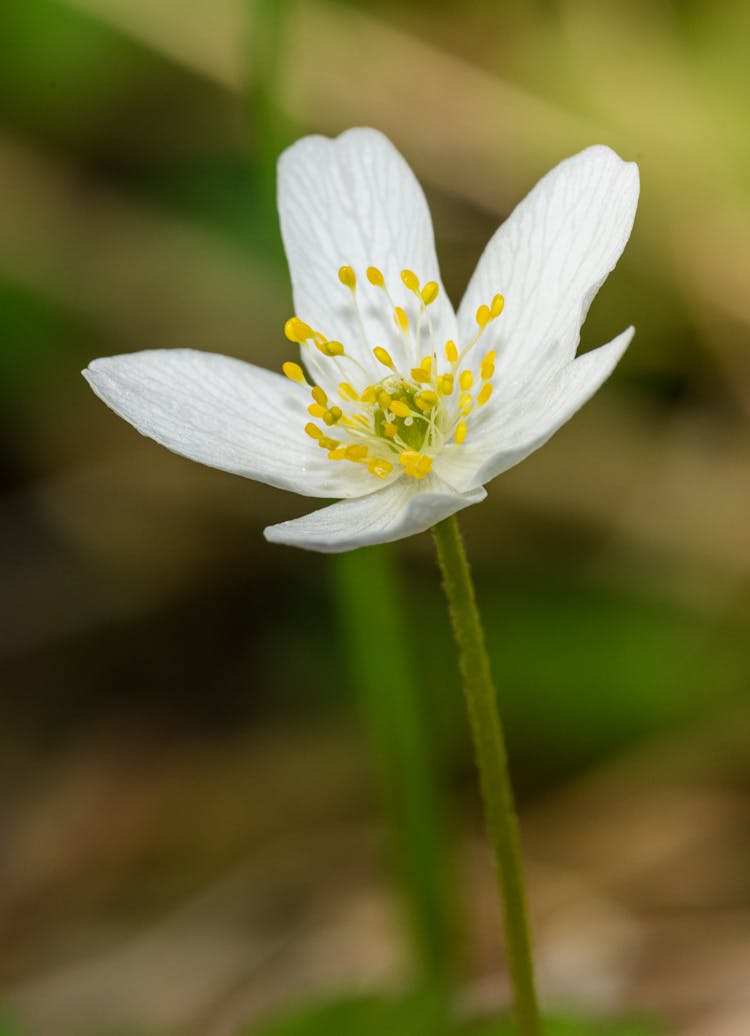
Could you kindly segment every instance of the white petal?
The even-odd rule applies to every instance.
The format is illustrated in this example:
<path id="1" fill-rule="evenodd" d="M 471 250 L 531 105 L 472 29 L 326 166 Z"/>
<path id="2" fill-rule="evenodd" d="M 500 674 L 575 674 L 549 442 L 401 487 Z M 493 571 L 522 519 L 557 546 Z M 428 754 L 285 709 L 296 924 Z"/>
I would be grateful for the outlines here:
<path id="1" fill-rule="evenodd" d="M 485 491 L 480 488 L 466 494 L 457 494 L 432 474 L 420 482 L 403 476 L 389 486 L 365 497 L 339 502 L 302 517 L 266 528 L 264 534 L 268 541 L 326 553 L 337 553 L 369 545 L 393 541 L 424 531 L 444 518 L 486 497 Z"/>
<path id="2" fill-rule="evenodd" d="M 378 378 L 388 373 L 373 360 L 371 348 L 378 344 L 391 350 L 396 360 L 407 367 L 414 365 L 414 349 L 407 350 L 396 328 L 386 294 L 366 281 L 366 268 L 373 265 L 382 271 L 394 302 L 415 317 L 418 307 L 416 298 L 403 286 L 401 270 L 410 269 L 424 282 L 437 281 L 441 291 L 428 312 L 438 341 L 455 338 L 455 317 L 440 280 L 430 216 L 424 194 L 409 166 L 387 138 L 375 130 L 357 127 L 332 140 L 318 135 L 301 139 L 280 156 L 278 175 L 278 203 L 282 234 L 291 273 L 296 315 L 332 340 L 337 340 Z M 350 291 L 338 281 L 338 269 L 345 264 L 354 267 L 358 278 L 358 295 L 366 329 L 366 337 L 357 320 Z M 362 379 L 351 363 L 352 383 Z M 315 373 L 326 365 L 314 363 Z"/>
<path id="3" fill-rule="evenodd" d="M 349 497 L 372 491 L 374 478 L 359 465 L 335 463 L 304 433 L 309 397 L 304 388 L 281 375 L 226 356 L 185 349 L 146 351 L 94 360 L 83 373 L 93 390 L 107 405 L 141 432 L 174 452 L 207 465 L 306 495 L 325 497 Z"/>
<path id="4" fill-rule="evenodd" d="M 593 146 L 560 163 L 537 184 L 490 240 L 473 276 L 459 310 L 459 328 L 464 342 L 475 332 L 475 311 L 480 304 L 488 304 L 497 292 L 505 296 L 505 310 L 491 325 L 476 353 L 497 349 L 497 382 L 511 376 L 542 353 L 552 366 L 560 366 L 575 356 L 581 327 L 593 297 L 616 263 L 630 235 L 639 192 L 638 166 L 624 162 L 608 147 Z"/>
<path id="5" fill-rule="evenodd" d="M 545 443 L 595 392 L 611 373 L 633 337 L 634 329 L 630 328 L 609 343 L 587 353 L 567 364 L 563 369 L 515 400 L 512 405 L 492 410 L 493 400 L 481 414 L 482 422 L 469 425 L 469 439 L 461 446 L 447 451 L 438 458 L 434 468 L 440 476 L 461 492 L 465 492 L 485 483 L 516 464 Z"/>

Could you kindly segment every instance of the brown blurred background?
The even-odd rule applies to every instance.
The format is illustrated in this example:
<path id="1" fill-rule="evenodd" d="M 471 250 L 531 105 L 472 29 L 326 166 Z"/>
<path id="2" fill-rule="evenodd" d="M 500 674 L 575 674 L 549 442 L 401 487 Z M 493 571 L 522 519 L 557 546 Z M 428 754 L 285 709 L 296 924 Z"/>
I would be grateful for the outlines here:
<path id="1" fill-rule="evenodd" d="M 537 179 L 560 159 L 591 143 L 606 143 L 641 165 L 642 199 L 631 244 L 588 316 L 582 347 L 596 346 L 634 322 L 638 335 L 609 384 L 546 448 L 492 484 L 488 500 L 463 517 L 502 697 L 523 818 L 542 983 L 551 1007 L 591 1017 L 643 1016 L 686 1036 L 750 1034 L 750 643 L 750 354 L 750 79 L 750 6 L 740 0 L 381 2 L 198 0 L 0 0 L 0 959 L 2 1002 L 20 1032 L 56 1036 L 117 1030 L 225 1034 L 310 997 L 403 988 L 412 964 L 388 852 L 388 821 L 378 783 L 378 749 L 347 664 L 335 561 L 264 544 L 262 526 L 306 511 L 304 500 L 191 464 L 142 439 L 95 400 L 78 372 L 92 357 L 156 346 L 196 346 L 277 368 L 288 355 L 281 329 L 292 305 L 272 198 L 275 155 L 298 135 L 373 124 L 393 138 L 424 184 L 432 208 L 445 283 L 456 303 L 487 237 Z M 429 536 L 394 549 L 435 776 L 455 887 L 455 965 L 468 1012 L 507 999 L 491 869 L 482 834 L 468 736 Z"/>

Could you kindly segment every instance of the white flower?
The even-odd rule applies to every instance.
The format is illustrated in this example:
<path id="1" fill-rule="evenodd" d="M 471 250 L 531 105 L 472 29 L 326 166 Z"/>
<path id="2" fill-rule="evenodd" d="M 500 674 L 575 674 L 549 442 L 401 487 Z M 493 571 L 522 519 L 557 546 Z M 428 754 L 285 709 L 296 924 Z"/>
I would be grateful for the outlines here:
<path id="1" fill-rule="evenodd" d="M 140 431 L 175 452 L 211 466 L 314 497 L 339 497 L 339 502 L 264 530 L 267 540 L 325 552 L 341 551 L 415 534 L 487 495 L 482 485 L 538 448 L 592 395 L 612 371 L 633 336 L 631 327 L 606 345 L 575 359 L 580 329 L 592 299 L 621 254 L 631 231 L 639 191 L 637 167 L 603 146 L 593 146 L 561 163 L 545 176 L 494 235 L 481 258 L 456 314 L 442 287 L 428 208 L 422 190 L 407 164 L 382 133 L 357 127 L 332 140 L 317 136 L 300 139 L 279 161 L 278 205 L 297 313 L 286 324 L 287 338 L 300 345 L 307 376 L 296 362 L 285 362 L 283 376 L 232 358 L 191 350 L 156 350 L 95 360 L 83 373 L 98 396 Z"/>

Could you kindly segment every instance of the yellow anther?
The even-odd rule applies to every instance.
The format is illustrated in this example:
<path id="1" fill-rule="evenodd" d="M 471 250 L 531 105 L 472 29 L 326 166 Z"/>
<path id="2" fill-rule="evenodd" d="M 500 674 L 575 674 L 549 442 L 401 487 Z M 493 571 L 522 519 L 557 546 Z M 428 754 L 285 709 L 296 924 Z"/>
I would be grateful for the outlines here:
<path id="1" fill-rule="evenodd" d="M 307 422 L 304 429 L 307 435 L 314 439 L 319 440 L 323 437 L 323 433 L 321 429 L 317 426 L 311 422 Z"/>
<path id="2" fill-rule="evenodd" d="M 391 401 L 391 397 L 385 390 L 381 390 L 378 395 L 378 402 L 381 408 L 385 410 L 389 408 Z"/>
<path id="3" fill-rule="evenodd" d="M 430 373 L 432 369 L 432 356 L 425 356 L 420 363 L 420 367 L 428 373 Z"/>
<path id="4" fill-rule="evenodd" d="M 375 458 L 369 461 L 368 466 L 370 473 L 381 479 L 385 479 L 390 474 L 393 469 L 393 465 L 385 459 Z"/>
<path id="5" fill-rule="evenodd" d="M 440 376 L 437 380 L 438 389 L 441 394 L 445 395 L 449 395 L 453 392 L 454 386 L 454 378 L 453 374 L 448 373 Z"/>
<path id="6" fill-rule="evenodd" d="M 473 373 L 469 370 L 464 370 L 459 377 L 459 384 L 462 390 L 466 392 L 472 387 L 473 381 Z"/>
<path id="7" fill-rule="evenodd" d="M 390 405 L 390 411 L 399 417 L 409 417 L 412 413 L 412 412 L 409 406 L 401 400 L 393 400 Z"/>
<path id="8" fill-rule="evenodd" d="M 333 450 L 339 447 L 341 443 L 337 440 L 324 436 L 319 439 L 318 445 L 322 448 L 329 450 Z"/>
<path id="9" fill-rule="evenodd" d="M 324 423 L 329 427 L 337 423 L 338 418 L 337 417 L 332 410 L 325 410 L 322 416 Z"/>
<path id="10" fill-rule="evenodd" d="M 316 345 L 320 352 L 329 357 L 339 356 L 344 354 L 344 347 L 342 343 L 335 341 L 317 341 Z"/>
<path id="11" fill-rule="evenodd" d="M 480 305 L 476 312 L 476 322 L 482 329 L 489 323 L 491 316 L 490 308 L 486 305 Z"/>
<path id="12" fill-rule="evenodd" d="M 312 390 L 311 394 L 314 401 L 322 406 L 326 406 L 328 399 L 327 395 L 321 386 L 315 386 Z"/>
<path id="13" fill-rule="evenodd" d="M 307 409 L 310 415 L 316 418 L 323 418 L 327 412 L 325 407 L 318 403 L 314 403 L 309 405 Z"/>
<path id="14" fill-rule="evenodd" d="M 432 379 L 430 373 L 420 366 L 411 369 L 411 375 L 414 380 L 420 383 L 430 383 Z"/>
<path id="15" fill-rule="evenodd" d="M 356 275 L 354 270 L 351 266 L 345 265 L 338 270 L 338 276 L 341 283 L 353 291 L 356 287 Z"/>
<path id="16" fill-rule="evenodd" d="M 398 430 L 397 425 L 390 422 L 386 422 L 383 426 L 383 432 L 387 437 L 394 438 L 397 434 Z"/>
<path id="17" fill-rule="evenodd" d="M 293 316 L 286 321 L 284 328 L 284 333 L 289 340 L 296 343 L 300 343 L 313 337 L 314 333 L 310 327 L 296 316 Z"/>
<path id="18" fill-rule="evenodd" d="M 286 377 L 295 382 L 302 384 L 307 384 L 303 370 L 298 364 L 291 361 L 285 361 L 282 366 L 282 371 Z"/>
<path id="19" fill-rule="evenodd" d="M 373 285 L 379 287 L 383 287 L 385 283 L 383 274 L 379 269 L 373 266 L 367 268 L 366 274 L 368 281 Z"/>
<path id="20" fill-rule="evenodd" d="M 455 437 L 455 441 L 458 445 L 465 441 L 467 433 L 467 426 L 466 422 L 462 421 L 456 426 Z"/>
<path id="21" fill-rule="evenodd" d="M 461 397 L 460 404 L 460 411 L 463 416 L 467 416 L 471 411 L 473 407 L 472 397 L 468 394 L 466 394 Z"/>
<path id="22" fill-rule="evenodd" d="M 401 277 L 402 281 L 409 291 L 419 293 L 420 283 L 415 273 L 410 270 L 405 269 L 401 271 Z"/>
<path id="23" fill-rule="evenodd" d="M 496 294 L 493 298 L 490 308 L 491 317 L 494 319 L 500 316 L 504 308 L 504 296 L 500 294 Z"/>
<path id="24" fill-rule="evenodd" d="M 481 363 L 480 372 L 482 379 L 487 380 L 493 376 L 495 369 L 496 352 L 493 349 L 486 354 Z"/>
<path id="25" fill-rule="evenodd" d="M 395 370 L 395 365 L 389 353 L 385 348 L 378 346 L 373 349 L 373 353 L 376 359 L 382 364 L 390 369 Z"/>
<path id="26" fill-rule="evenodd" d="M 418 479 L 424 478 L 430 471 L 432 467 L 432 458 L 416 451 L 402 451 L 399 457 L 399 461 L 404 467 L 406 475 Z"/>
<path id="27" fill-rule="evenodd" d="M 334 406 L 329 409 L 329 413 L 335 422 L 338 422 L 342 418 L 343 414 L 342 410 L 338 406 Z"/>
<path id="28" fill-rule="evenodd" d="M 439 286 L 437 282 L 431 281 L 424 286 L 421 291 L 421 296 L 423 303 L 427 306 L 431 305 L 436 299 L 439 293 Z"/>
<path id="29" fill-rule="evenodd" d="M 366 458 L 368 450 L 366 445 L 361 444 L 353 444 L 346 447 L 346 458 L 353 461 L 360 461 Z"/>
<path id="30" fill-rule="evenodd" d="M 448 340 L 445 345 L 445 355 L 447 360 L 451 363 L 456 363 L 458 359 L 459 353 L 456 345 L 454 341 Z"/>
<path id="31" fill-rule="evenodd" d="M 402 331 L 407 331 L 409 324 L 407 315 L 403 308 L 397 306 L 394 310 L 394 319 L 397 325 Z"/>
<path id="32" fill-rule="evenodd" d="M 336 461 L 345 459 L 346 455 L 346 449 L 340 447 L 335 449 L 328 452 L 328 459 Z"/>
<path id="33" fill-rule="evenodd" d="M 361 402 L 368 404 L 372 404 L 376 402 L 377 396 L 377 391 L 374 386 L 368 386 L 361 395 Z M 361 414 L 356 416 L 362 416 Z"/>
<path id="34" fill-rule="evenodd" d="M 484 405 L 490 398 L 493 390 L 493 386 L 491 382 L 486 382 L 477 395 L 477 402 L 478 406 Z"/>
<path id="35" fill-rule="evenodd" d="M 359 395 L 352 385 L 348 383 L 339 383 L 339 393 L 342 398 L 352 401 L 359 401 Z"/>
<path id="36" fill-rule="evenodd" d="M 426 412 L 434 408 L 438 402 L 438 396 L 433 390 L 425 390 L 418 393 L 415 397 L 415 402 L 419 409 Z"/>

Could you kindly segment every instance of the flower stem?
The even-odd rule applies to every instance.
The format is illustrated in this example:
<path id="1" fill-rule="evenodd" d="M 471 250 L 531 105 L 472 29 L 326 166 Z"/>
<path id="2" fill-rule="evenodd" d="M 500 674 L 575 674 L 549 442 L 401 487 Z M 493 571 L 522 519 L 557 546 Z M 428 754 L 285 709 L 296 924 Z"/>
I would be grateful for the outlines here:
<path id="1" fill-rule="evenodd" d="M 454 515 L 436 525 L 433 531 L 456 641 L 459 649 L 460 663 L 484 802 L 485 817 L 495 857 L 503 911 L 507 956 L 515 993 L 515 1009 L 519 1036 L 541 1036 L 541 1023 L 535 987 L 525 890 L 521 863 L 519 831 L 508 767 L 507 755 L 495 691 L 471 574 L 457 520 Z"/>

